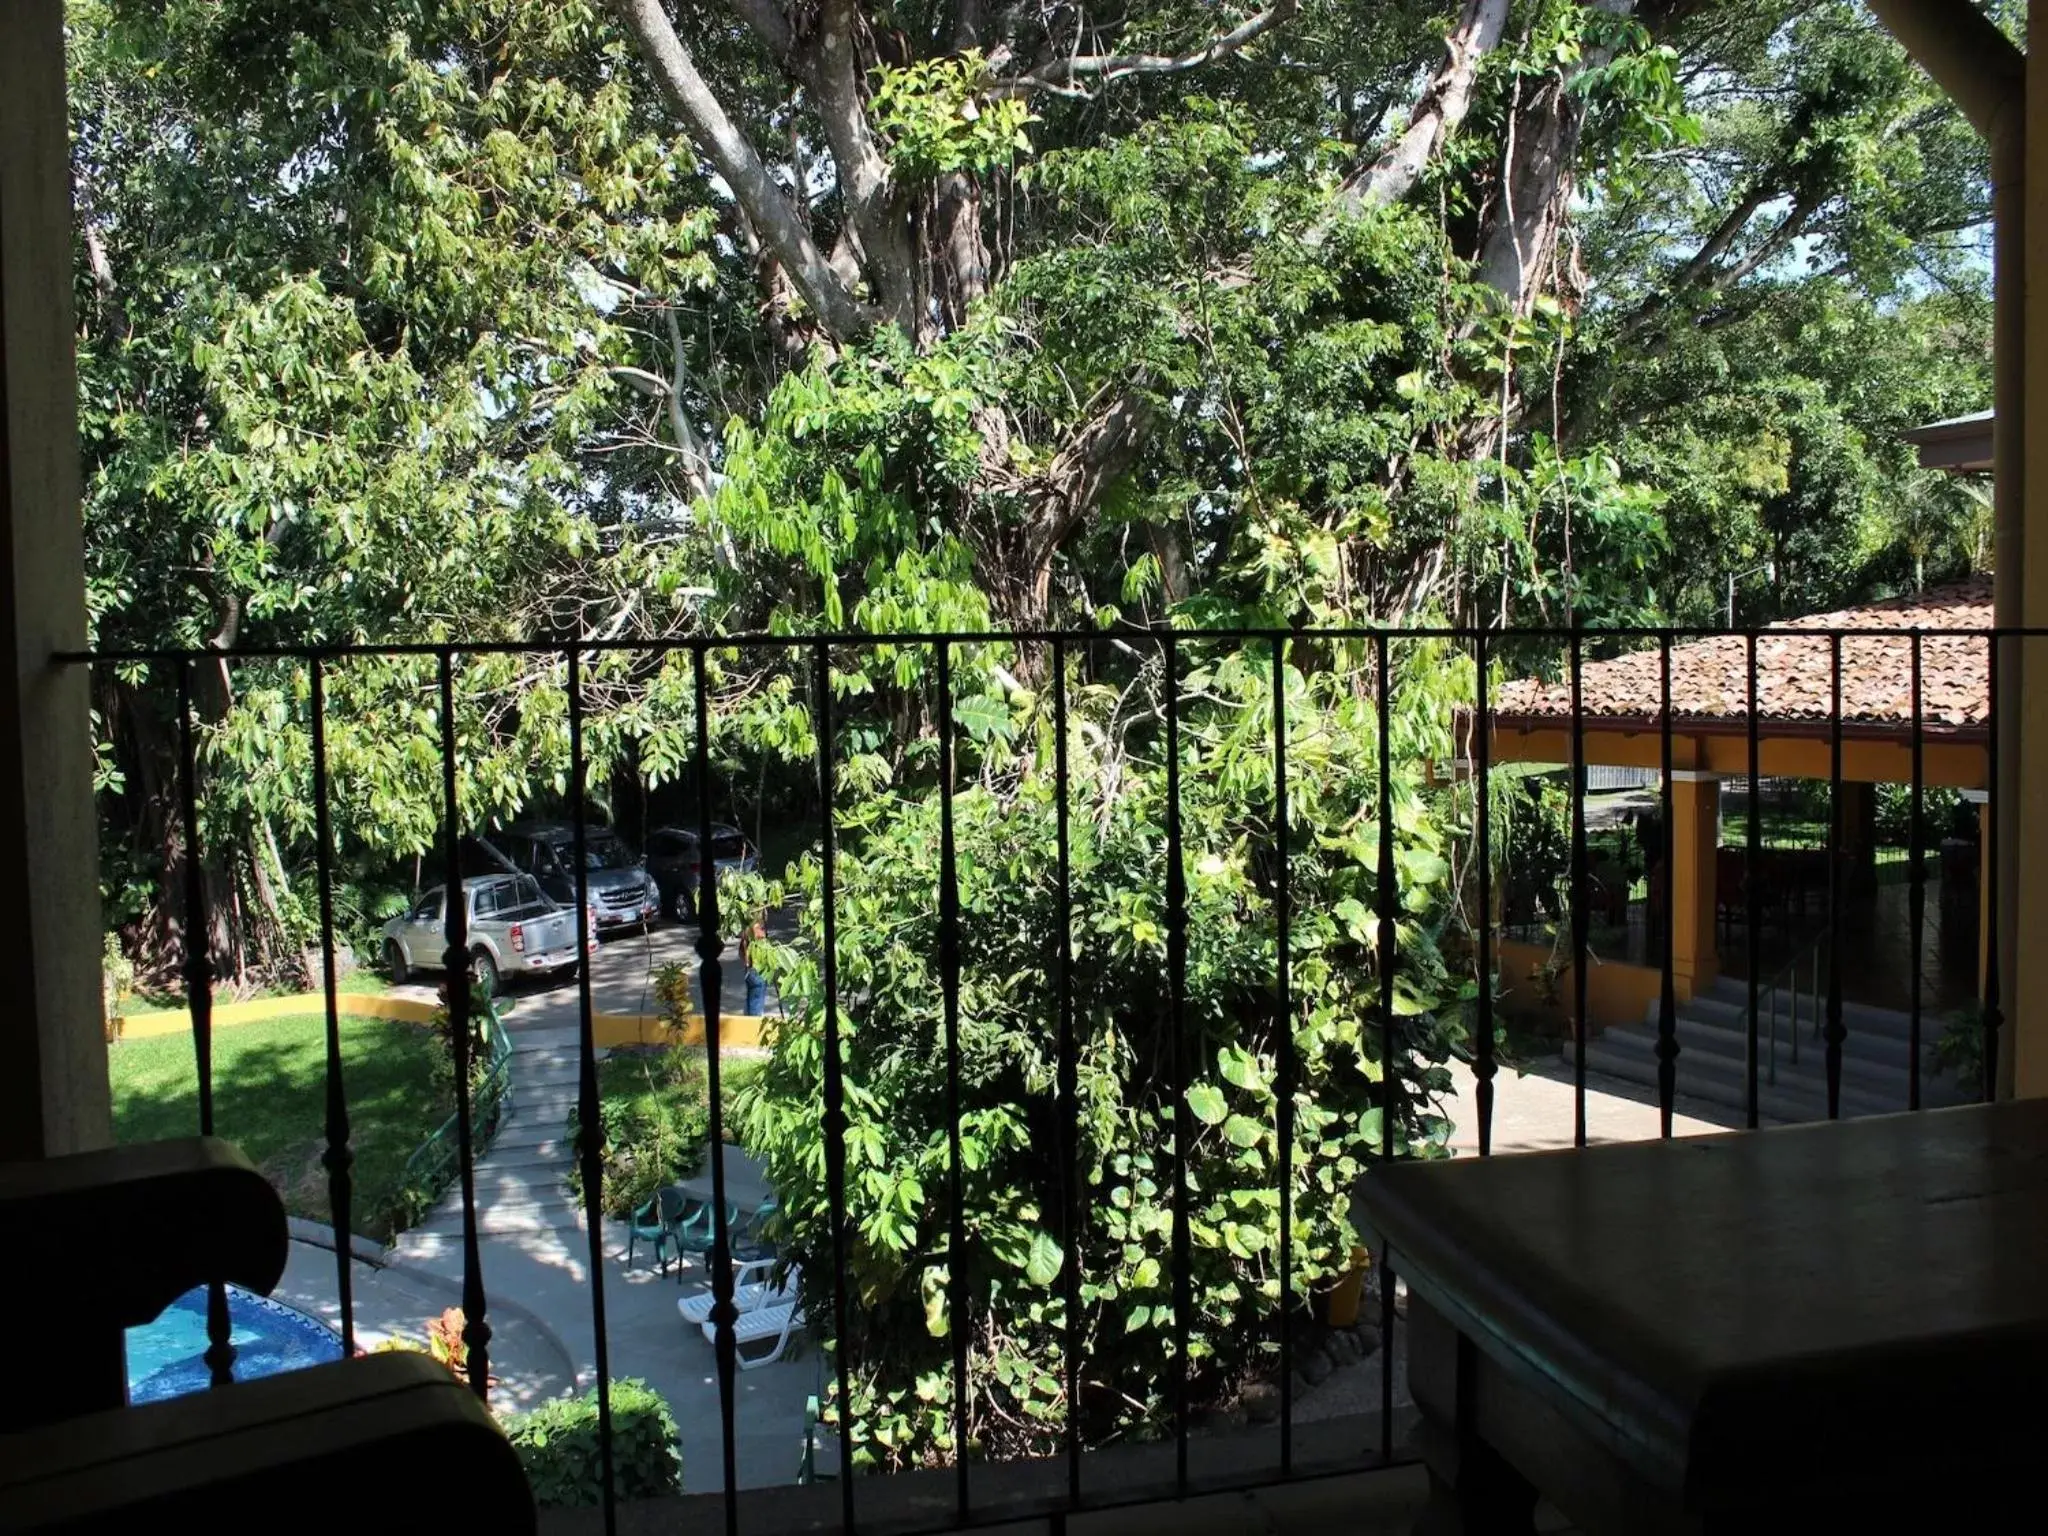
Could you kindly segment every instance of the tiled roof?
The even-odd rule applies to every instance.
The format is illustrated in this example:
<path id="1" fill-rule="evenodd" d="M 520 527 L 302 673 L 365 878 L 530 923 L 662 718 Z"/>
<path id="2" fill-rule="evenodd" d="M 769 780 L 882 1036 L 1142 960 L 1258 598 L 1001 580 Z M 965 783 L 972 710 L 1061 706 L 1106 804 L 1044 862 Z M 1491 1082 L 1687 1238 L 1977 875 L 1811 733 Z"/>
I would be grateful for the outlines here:
<path id="1" fill-rule="evenodd" d="M 1910 597 L 1793 620 L 1763 631 L 1756 650 L 1759 722 L 1828 722 L 1831 718 L 1831 652 L 1828 638 L 1800 636 L 1797 631 L 1821 629 L 1988 629 L 1993 623 L 1991 578 L 1979 577 Z M 1912 719 L 1911 640 L 1905 634 L 1844 638 L 1840 651 L 1843 722 L 1866 726 L 1909 725 Z M 1736 635 L 1679 643 L 1670 652 L 1673 720 L 1746 720 L 1748 711 L 1747 648 L 1744 636 Z M 1984 726 L 1989 714 L 1988 641 L 1965 636 L 1933 636 L 1922 639 L 1922 717 L 1928 727 L 1967 728 Z M 1616 658 L 1585 664 L 1582 675 L 1582 703 L 1587 718 L 1654 719 L 1662 712 L 1660 650 L 1654 646 Z M 1496 714 L 1508 717 L 1570 717 L 1570 680 L 1546 682 L 1530 679 L 1507 683 L 1496 692 Z"/>

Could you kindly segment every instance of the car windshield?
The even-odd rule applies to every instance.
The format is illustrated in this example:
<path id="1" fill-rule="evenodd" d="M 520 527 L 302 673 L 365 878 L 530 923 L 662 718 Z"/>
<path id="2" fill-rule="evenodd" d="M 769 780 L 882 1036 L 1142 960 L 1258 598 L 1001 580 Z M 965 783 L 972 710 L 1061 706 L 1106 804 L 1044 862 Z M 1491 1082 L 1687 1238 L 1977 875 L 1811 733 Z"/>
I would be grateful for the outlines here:
<path id="1" fill-rule="evenodd" d="M 737 834 L 714 836 L 713 847 L 715 859 L 743 859 L 746 853 L 746 845 L 743 837 Z"/>
<path id="2" fill-rule="evenodd" d="M 586 867 L 591 870 L 632 869 L 640 863 L 639 856 L 629 845 L 615 836 L 607 834 L 586 836 Z M 566 866 L 574 867 L 574 842 L 565 841 L 556 845 L 556 852 Z"/>

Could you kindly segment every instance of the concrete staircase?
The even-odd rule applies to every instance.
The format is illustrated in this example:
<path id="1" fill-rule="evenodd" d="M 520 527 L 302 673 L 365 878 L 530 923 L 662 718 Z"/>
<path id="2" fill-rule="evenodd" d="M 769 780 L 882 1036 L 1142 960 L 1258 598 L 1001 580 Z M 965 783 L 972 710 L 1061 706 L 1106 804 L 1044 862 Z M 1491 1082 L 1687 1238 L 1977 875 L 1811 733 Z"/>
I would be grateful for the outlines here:
<path id="1" fill-rule="evenodd" d="M 1741 1124 L 1747 1101 L 1747 982 L 1720 977 L 1705 992 L 1678 1006 L 1675 1033 L 1680 1050 L 1676 1062 L 1676 1096 L 1700 1107 L 1703 1118 L 1722 1119 L 1708 1109 L 1730 1112 L 1729 1124 Z M 1898 1112 L 1909 1107 L 1910 1019 L 1905 1012 L 1844 1002 L 1840 1106 L 1842 1117 Z M 1793 1123 L 1827 1118 L 1825 1044 L 1815 1033 L 1810 1005 L 1803 1006 L 1795 1064 L 1789 1006 L 1781 1001 L 1774 1052 L 1767 999 L 1759 1023 L 1758 1063 L 1759 1113 L 1764 1123 Z M 1656 1048 L 1659 1004 L 1652 1002 L 1642 1023 L 1609 1028 L 1588 1041 L 1585 1060 L 1589 1078 L 1607 1077 L 1655 1092 L 1658 1080 Z M 1930 1010 L 1922 1018 L 1922 1104 L 1928 1108 L 1963 1103 L 1973 1097 L 1934 1068 L 1931 1046 L 1943 1026 Z M 1575 1055 L 1574 1044 L 1566 1042 L 1567 1061 Z"/>
<path id="2" fill-rule="evenodd" d="M 567 1136 L 567 1119 L 578 1095 L 577 1028 L 557 1026 L 510 1032 L 514 1051 L 510 1067 L 511 1100 L 493 1142 L 473 1168 L 479 1236 L 582 1234 L 582 1212 L 566 1184 L 575 1151 Z M 401 1235 L 394 1246 L 398 1257 L 430 1258 L 445 1253 L 451 1243 L 459 1244 L 463 1233 L 463 1206 L 458 1182 L 423 1222 Z"/>

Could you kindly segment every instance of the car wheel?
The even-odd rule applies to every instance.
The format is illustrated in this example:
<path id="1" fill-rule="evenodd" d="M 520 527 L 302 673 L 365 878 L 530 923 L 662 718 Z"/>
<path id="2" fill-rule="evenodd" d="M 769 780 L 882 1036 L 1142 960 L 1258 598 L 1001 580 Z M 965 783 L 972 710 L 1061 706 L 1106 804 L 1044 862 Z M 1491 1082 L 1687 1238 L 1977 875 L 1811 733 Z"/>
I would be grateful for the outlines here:
<path id="1" fill-rule="evenodd" d="M 407 982 L 410 971 L 402 948 L 395 939 L 387 939 L 384 948 L 384 959 L 390 982 L 395 986 L 403 985 Z"/>
<path id="2" fill-rule="evenodd" d="M 471 951 L 471 979 L 480 986 L 488 997 L 497 997 L 500 986 L 500 973 L 496 962 L 487 950 L 480 948 Z"/>
<path id="3" fill-rule="evenodd" d="M 695 921 L 695 910 L 694 901 L 686 887 L 679 887 L 670 898 L 668 904 L 670 917 L 678 924 L 686 924 Z"/>

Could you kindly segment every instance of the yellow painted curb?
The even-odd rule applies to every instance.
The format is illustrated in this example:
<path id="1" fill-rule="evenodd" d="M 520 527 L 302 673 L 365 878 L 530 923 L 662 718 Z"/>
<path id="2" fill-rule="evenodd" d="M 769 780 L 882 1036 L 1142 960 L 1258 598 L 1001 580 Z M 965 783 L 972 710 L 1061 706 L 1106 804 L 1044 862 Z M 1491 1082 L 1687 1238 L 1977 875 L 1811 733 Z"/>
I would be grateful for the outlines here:
<path id="1" fill-rule="evenodd" d="M 305 1014 L 325 1014 L 324 993 L 301 994 L 218 1004 L 212 1010 L 213 1027 L 222 1028 Z M 669 1043 L 673 1036 L 660 1015 L 593 1013 L 593 1042 L 601 1048 Z M 344 1016 L 377 1018 L 417 1024 L 431 1023 L 438 1010 L 435 1004 L 374 994 L 344 993 L 337 998 L 337 1011 Z M 120 1038 L 139 1039 L 190 1032 L 190 1014 L 182 1010 L 167 1010 L 129 1016 L 121 1021 Z M 763 1044 L 765 1018 L 751 1015 L 720 1015 L 721 1047 L 757 1048 Z M 682 1031 L 682 1044 L 702 1045 L 704 1040 L 703 1019 L 693 1014 Z"/>
<path id="2" fill-rule="evenodd" d="M 593 1017 L 593 1042 L 600 1048 L 670 1044 L 675 1038 L 662 1016 L 595 1013 Z M 767 1020 L 760 1015 L 720 1015 L 720 1049 L 762 1047 Z M 704 1042 L 704 1021 L 701 1015 L 690 1015 L 681 1032 L 681 1044 L 701 1046 Z"/>

